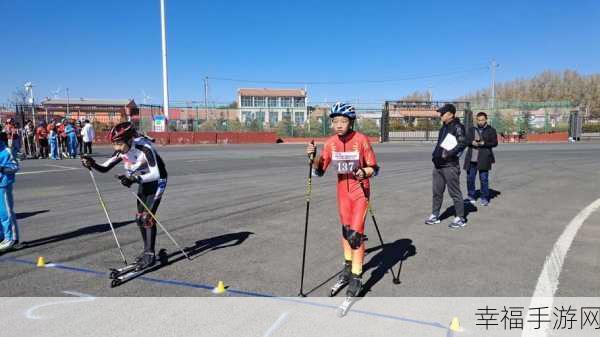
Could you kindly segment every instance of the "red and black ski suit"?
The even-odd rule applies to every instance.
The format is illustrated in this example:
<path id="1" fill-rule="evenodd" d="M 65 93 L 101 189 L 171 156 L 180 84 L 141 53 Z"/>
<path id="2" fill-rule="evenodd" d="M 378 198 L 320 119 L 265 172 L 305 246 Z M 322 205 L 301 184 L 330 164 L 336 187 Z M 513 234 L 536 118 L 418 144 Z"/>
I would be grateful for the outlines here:
<path id="1" fill-rule="evenodd" d="M 334 135 L 325 142 L 323 150 L 315 165 L 315 174 L 321 177 L 330 166 L 335 169 L 338 176 L 337 189 L 337 201 L 339 216 L 342 226 L 342 241 L 344 248 L 345 261 L 352 261 L 352 272 L 359 275 L 362 271 L 362 264 L 364 256 L 364 227 L 370 193 L 370 186 L 368 178 L 359 179 L 355 174 L 358 169 L 371 167 L 376 175 L 379 169 L 375 154 L 367 136 L 353 130 L 343 136 Z"/>

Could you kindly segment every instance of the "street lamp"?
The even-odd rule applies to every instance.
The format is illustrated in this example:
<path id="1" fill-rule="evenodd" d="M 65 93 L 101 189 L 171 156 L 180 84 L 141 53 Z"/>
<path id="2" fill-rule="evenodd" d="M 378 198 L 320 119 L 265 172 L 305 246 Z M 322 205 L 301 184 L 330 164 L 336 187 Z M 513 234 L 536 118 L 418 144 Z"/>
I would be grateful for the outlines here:
<path id="1" fill-rule="evenodd" d="M 33 84 L 29 81 L 24 84 L 24 86 L 29 96 L 29 103 L 31 104 L 32 112 L 32 119 L 36 122 L 35 115 L 34 96 L 33 93 Z"/>

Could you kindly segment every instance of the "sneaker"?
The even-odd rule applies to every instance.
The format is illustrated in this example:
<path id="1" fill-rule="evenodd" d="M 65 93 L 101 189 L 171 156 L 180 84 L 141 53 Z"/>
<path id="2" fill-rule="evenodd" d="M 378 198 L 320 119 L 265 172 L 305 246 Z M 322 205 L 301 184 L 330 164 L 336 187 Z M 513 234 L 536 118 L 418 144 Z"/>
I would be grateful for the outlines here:
<path id="1" fill-rule="evenodd" d="M 432 214 L 425 220 L 425 224 L 430 225 L 437 224 L 441 222 L 437 215 Z"/>
<path id="2" fill-rule="evenodd" d="M 484 199 L 481 199 L 480 202 L 480 206 L 487 206 L 489 205 L 489 201 Z"/>
<path id="3" fill-rule="evenodd" d="M 448 227 L 452 229 L 460 229 L 466 226 L 466 223 L 464 219 L 460 217 L 455 217 L 453 221 Z"/>
<path id="4" fill-rule="evenodd" d="M 471 197 L 469 197 L 466 201 L 472 205 L 476 205 L 476 199 Z"/>
<path id="5" fill-rule="evenodd" d="M 18 242 L 14 240 L 6 240 L 6 239 L 1 242 L 0 243 L 0 251 L 7 251 L 11 249 Z"/>

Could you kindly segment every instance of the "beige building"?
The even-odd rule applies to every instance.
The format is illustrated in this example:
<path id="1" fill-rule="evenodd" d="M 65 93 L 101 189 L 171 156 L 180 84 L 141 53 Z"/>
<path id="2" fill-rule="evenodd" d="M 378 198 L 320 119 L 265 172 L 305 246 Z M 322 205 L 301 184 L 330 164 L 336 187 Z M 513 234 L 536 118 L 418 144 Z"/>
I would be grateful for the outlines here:
<path id="1" fill-rule="evenodd" d="M 286 119 L 291 121 L 298 126 L 304 124 L 307 119 L 307 94 L 305 89 L 280 89 L 258 88 L 242 88 L 238 90 L 238 96 L 237 100 L 240 111 L 239 119 L 242 123 L 246 123 L 256 119 L 261 122 L 266 127 L 275 127 L 279 121 Z"/>

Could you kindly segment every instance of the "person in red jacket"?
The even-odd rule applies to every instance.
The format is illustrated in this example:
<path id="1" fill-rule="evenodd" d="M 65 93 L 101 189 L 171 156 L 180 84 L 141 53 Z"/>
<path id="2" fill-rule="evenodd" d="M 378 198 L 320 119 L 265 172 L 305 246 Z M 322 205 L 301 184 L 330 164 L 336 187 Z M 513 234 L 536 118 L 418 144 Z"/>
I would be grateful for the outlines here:
<path id="1" fill-rule="evenodd" d="M 46 124 L 43 120 L 39 125 L 36 131 L 36 137 L 37 135 L 39 154 L 40 158 L 47 158 L 48 156 L 48 132 L 46 128 Z"/>
<path id="2" fill-rule="evenodd" d="M 318 150 L 314 144 L 308 144 L 306 152 L 309 156 L 315 155 L 314 174 L 321 177 L 330 166 L 337 172 L 337 200 L 339 216 L 342 227 L 342 242 L 344 253 L 344 269 L 332 291 L 332 295 L 348 283 L 347 296 L 354 297 L 358 295 L 362 286 L 362 270 L 365 251 L 364 236 L 364 225 L 369 202 L 370 190 L 369 178 L 377 174 L 379 170 L 375 154 L 367 136 L 359 132 L 352 130 L 356 116 L 354 106 L 337 102 L 331 109 L 330 116 L 335 134 L 326 141 L 320 156 L 316 156 Z"/>
<path id="3" fill-rule="evenodd" d="M 60 154 L 61 156 L 65 155 L 69 153 L 67 147 L 67 135 L 65 131 L 65 128 L 68 123 L 68 121 L 65 117 L 61 122 L 57 124 L 57 126 L 56 131 L 59 137 Z"/>

